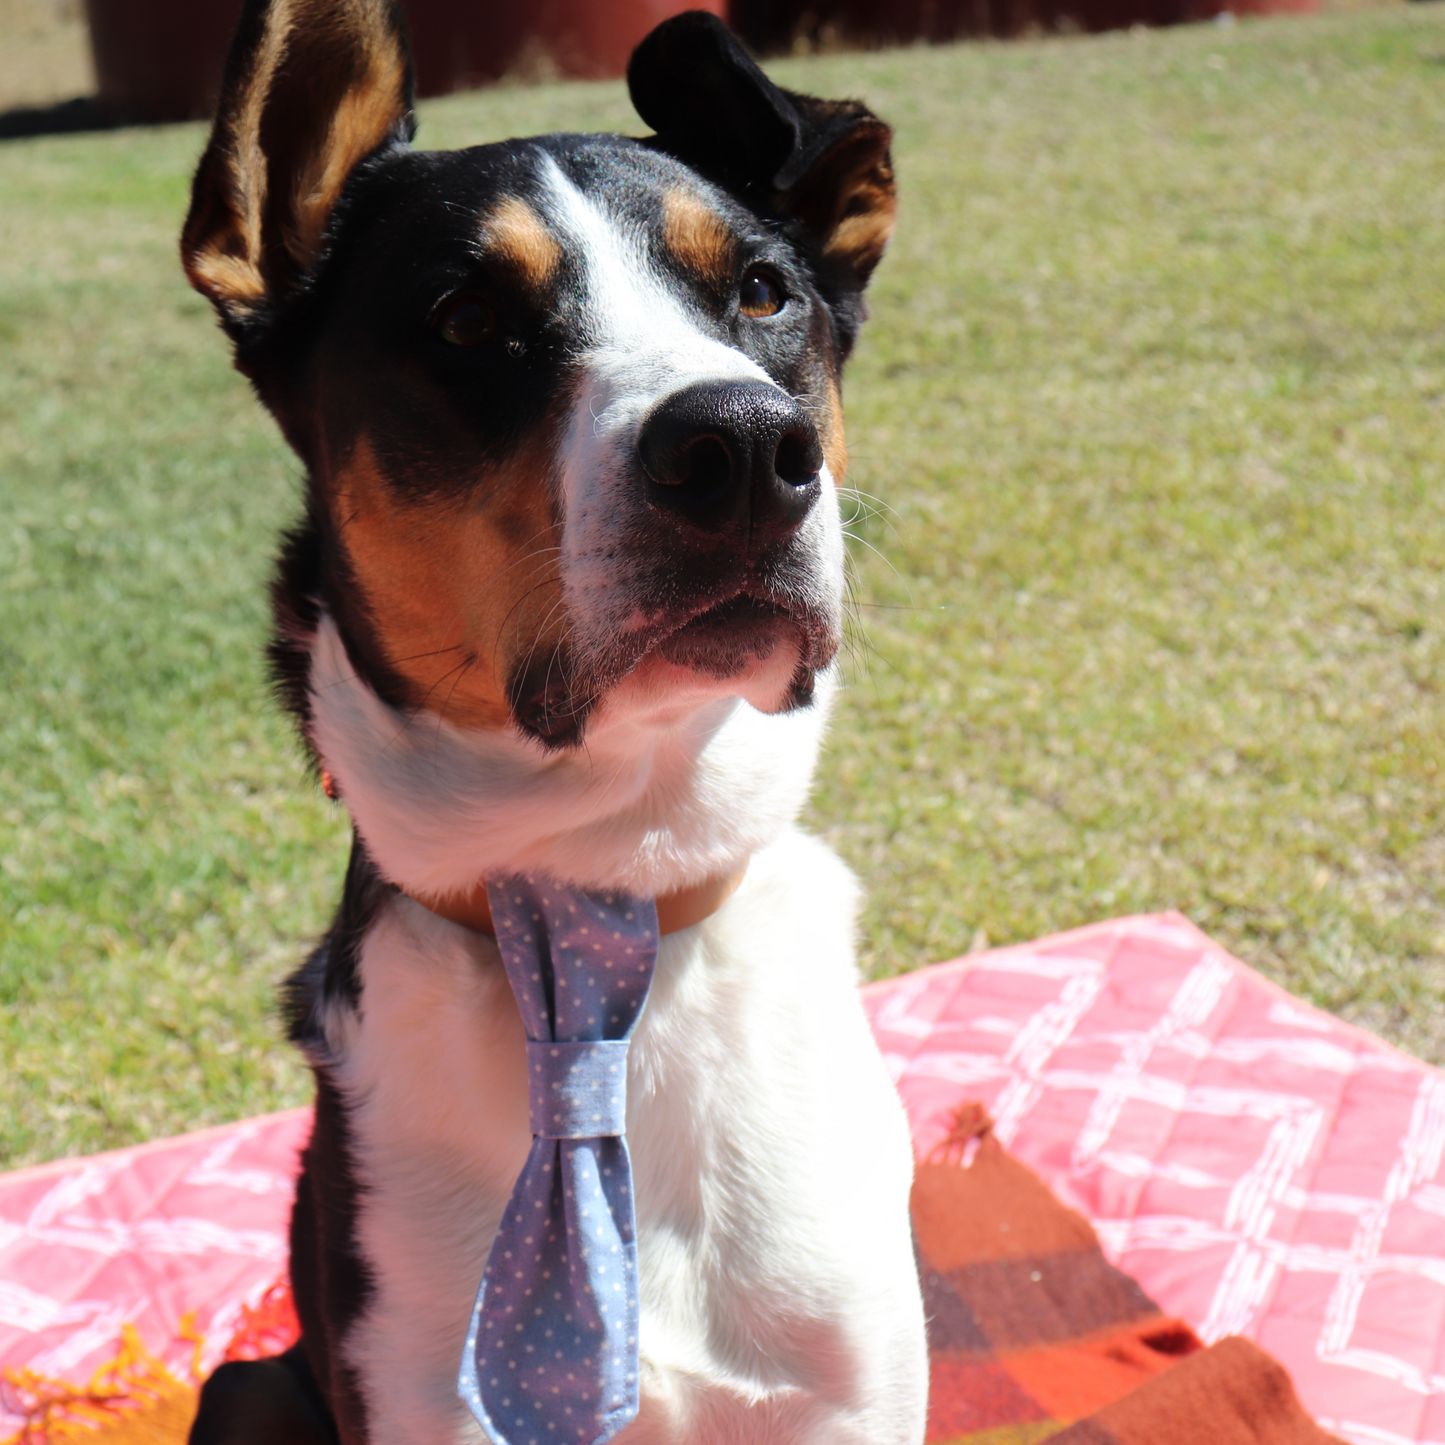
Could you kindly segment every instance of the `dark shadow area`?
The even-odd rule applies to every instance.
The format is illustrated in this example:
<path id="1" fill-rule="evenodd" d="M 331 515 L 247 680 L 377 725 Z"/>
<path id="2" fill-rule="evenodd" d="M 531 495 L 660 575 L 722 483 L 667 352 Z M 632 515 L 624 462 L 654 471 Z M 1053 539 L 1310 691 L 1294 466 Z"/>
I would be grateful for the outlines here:
<path id="1" fill-rule="evenodd" d="M 131 123 L 131 118 L 115 107 L 105 105 L 96 97 L 79 97 L 49 106 L 16 108 L 0 112 L 0 140 L 107 130 Z"/>
<path id="2" fill-rule="evenodd" d="M 1159 27 L 1210 19 L 1221 9 L 1258 9 L 1257 2 L 1241 6 L 1236 0 L 729 0 L 729 23 L 752 49 L 764 54 L 787 53 L 801 40 L 807 48 L 879 48 L 923 42 L 942 43 L 987 37 L 1010 38 L 1041 32 L 1100 32 L 1140 24 Z"/>

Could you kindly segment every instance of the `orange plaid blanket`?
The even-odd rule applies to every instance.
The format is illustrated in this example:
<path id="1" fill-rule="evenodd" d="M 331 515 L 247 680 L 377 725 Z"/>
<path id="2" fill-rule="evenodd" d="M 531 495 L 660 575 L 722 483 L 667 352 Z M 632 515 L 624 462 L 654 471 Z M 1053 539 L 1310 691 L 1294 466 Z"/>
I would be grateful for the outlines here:
<path id="1" fill-rule="evenodd" d="M 928 1318 L 931 1377 L 928 1442 L 944 1445 L 1171 1445 L 1323 1445 L 1332 1440 L 1303 1411 L 1285 1370 L 1256 1346 L 1236 1337 L 1205 1348 L 1187 1324 L 1164 1316 L 1134 1281 L 1106 1261 L 1090 1223 L 1057 1201 L 1039 1179 L 998 1145 L 982 1107 L 961 1109 L 952 1135 L 917 1172 L 911 1202 Z"/>

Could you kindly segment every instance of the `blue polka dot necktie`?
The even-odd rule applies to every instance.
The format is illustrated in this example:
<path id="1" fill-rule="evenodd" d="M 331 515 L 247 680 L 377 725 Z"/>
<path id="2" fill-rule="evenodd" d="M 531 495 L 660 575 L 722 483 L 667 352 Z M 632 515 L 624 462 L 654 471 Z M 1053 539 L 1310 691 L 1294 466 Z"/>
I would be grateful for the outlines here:
<path id="1" fill-rule="evenodd" d="M 489 880 L 487 889 L 498 946 L 526 1028 L 532 1148 L 510 1196 L 486 1264 L 470 1322 L 457 1390 L 495 1445 L 603 1445 L 635 1418 L 638 1408 L 638 1286 L 631 1162 L 624 1137 L 628 1041 L 646 999 L 656 961 L 658 929 L 655 903 L 623 895 L 580 892 L 537 876 Z"/>

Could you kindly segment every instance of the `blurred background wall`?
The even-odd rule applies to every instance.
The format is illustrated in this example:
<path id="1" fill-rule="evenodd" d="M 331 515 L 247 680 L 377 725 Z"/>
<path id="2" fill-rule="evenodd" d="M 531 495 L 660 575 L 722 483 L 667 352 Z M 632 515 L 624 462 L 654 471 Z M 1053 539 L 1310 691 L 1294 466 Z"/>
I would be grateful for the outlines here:
<path id="1" fill-rule="evenodd" d="M 1138 24 L 1156 26 L 1208 19 L 1225 9 L 1237 14 L 1336 8 L 1337 0 L 531 0 L 526 5 L 492 0 L 404 0 L 413 38 L 420 93 L 433 96 L 509 78 L 521 81 L 620 75 L 633 46 L 659 21 L 683 9 L 705 8 L 724 16 L 755 50 L 768 53 L 883 46 L 986 36 L 1008 37 L 1043 31 L 1098 31 Z M 44 104 L 95 91 L 100 117 L 115 122 L 195 119 L 209 114 L 240 0 L 0 0 L 0 108 Z"/>
<path id="2" fill-rule="evenodd" d="M 570 77 L 598 78 L 622 74 L 633 46 L 660 21 L 685 9 L 703 8 L 726 14 L 726 0 L 531 0 L 525 4 L 487 0 L 404 0 L 412 37 L 419 93 L 424 96 L 443 94 L 512 76 L 522 80 Z M 240 10 L 240 0 L 86 0 L 99 95 L 104 105 L 130 118 L 150 120 L 194 118 L 207 115 L 214 101 L 226 46 Z"/>

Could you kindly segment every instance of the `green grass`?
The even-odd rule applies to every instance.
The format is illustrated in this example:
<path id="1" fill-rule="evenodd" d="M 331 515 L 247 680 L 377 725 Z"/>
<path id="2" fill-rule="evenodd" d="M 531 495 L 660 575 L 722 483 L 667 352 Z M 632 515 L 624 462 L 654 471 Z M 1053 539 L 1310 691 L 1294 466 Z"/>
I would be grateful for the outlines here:
<path id="1" fill-rule="evenodd" d="M 1127 911 L 1176 907 L 1287 986 L 1445 1063 L 1445 607 L 1445 8 L 1424 6 L 1319 19 L 794 61 L 776 68 L 788 84 L 864 96 L 897 125 L 901 226 L 873 291 L 874 319 L 847 379 L 854 484 L 872 500 L 853 526 L 861 633 L 810 815 L 866 879 L 865 960 L 874 974 Z M 0 152 L 0 1161 L 17 1163 L 130 1141 L 304 1099 L 304 1074 L 280 1042 L 271 1001 L 275 981 L 325 921 L 345 862 L 343 821 L 305 785 L 295 746 L 265 696 L 258 656 L 271 538 L 297 503 L 298 469 L 228 363 L 205 308 L 180 279 L 173 249 L 200 130 L 187 128 L 11 143 Z M 421 140 L 448 145 L 550 128 L 636 128 L 618 85 L 497 91 L 428 105 Z"/>

